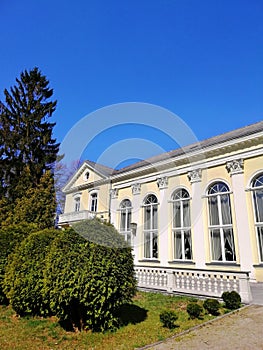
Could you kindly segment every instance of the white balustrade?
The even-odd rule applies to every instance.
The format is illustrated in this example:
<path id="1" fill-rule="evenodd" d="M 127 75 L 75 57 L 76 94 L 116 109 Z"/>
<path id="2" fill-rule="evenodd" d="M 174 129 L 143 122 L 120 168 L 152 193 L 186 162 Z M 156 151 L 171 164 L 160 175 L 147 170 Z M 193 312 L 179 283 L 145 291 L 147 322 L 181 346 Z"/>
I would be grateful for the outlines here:
<path id="1" fill-rule="evenodd" d="M 201 270 L 175 269 L 171 268 L 155 268 L 144 266 L 135 266 L 135 271 L 139 289 L 140 288 L 152 290 L 159 290 L 171 293 L 178 293 L 195 295 L 213 297 L 220 297 L 224 291 L 229 291 L 236 290 L 240 295 L 243 303 L 251 303 L 251 295 L 248 272 L 232 272 Z"/>

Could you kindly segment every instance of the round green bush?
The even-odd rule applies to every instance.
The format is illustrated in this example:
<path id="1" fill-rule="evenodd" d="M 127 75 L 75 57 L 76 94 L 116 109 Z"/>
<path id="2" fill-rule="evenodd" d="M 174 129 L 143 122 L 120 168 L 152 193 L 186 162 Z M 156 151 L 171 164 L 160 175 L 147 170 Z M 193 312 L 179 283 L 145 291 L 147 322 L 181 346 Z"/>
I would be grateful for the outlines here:
<path id="1" fill-rule="evenodd" d="M 239 308 L 241 304 L 241 298 L 238 292 L 234 291 L 228 292 L 230 291 L 227 291 L 222 293 L 222 296 L 221 296 L 225 304 L 226 308 L 233 310 Z"/>
<path id="2" fill-rule="evenodd" d="M 204 309 L 208 311 L 208 313 L 209 313 L 215 316 L 218 315 L 219 311 L 220 305 L 219 301 L 216 299 L 206 299 L 203 304 Z"/>
<path id="3" fill-rule="evenodd" d="M 29 314 L 32 315 L 46 315 L 50 314 L 49 302 L 43 296 L 43 288 L 44 280 L 43 273 L 45 266 L 45 258 L 51 243 L 59 234 L 58 230 L 45 229 L 45 230 L 34 233 L 32 233 L 26 238 L 21 243 L 10 256 L 10 258 L 6 267 L 5 276 L 3 282 L 3 289 L 13 309 L 21 316 Z"/>
<path id="4" fill-rule="evenodd" d="M 189 315 L 191 319 L 198 318 L 199 318 L 201 313 L 203 309 L 199 304 L 195 303 L 189 303 L 187 306 L 187 312 Z"/>
<path id="5" fill-rule="evenodd" d="M 17 225 L 12 225 L 0 228 L 0 248 L 1 246 L 0 253 L 0 304 L 7 304 L 8 300 L 3 290 L 3 282 L 5 271 L 6 266 L 8 261 L 8 256 L 13 252 L 17 245 L 21 243 L 23 239 L 27 236 L 32 232 L 37 231 L 36 225 L 32 224 L 21 224 Z"/>
<path id="6" fill-rule="evenodd" d="M 87 328 L 96 331 L 103 331 L 116 328 L 118 324 L 117 312 L 119 307 L 124 304 L 130 302 L 136 291 L 136 281 L 134 272 L 132 252 L 130 247 L 116 248 L 97 244 L 92 241 L 84 239 L 83 237 L 93 237 L 96 235 L 100 237 L 101 242 L 105 242 L 103 236 L 106 231 L 106 239 L 112 242 L 118 243 L 117 246 L 123 245 L 121 236 L 113 227 L 107 226 L 96 220 L 89 220 L 85 222 L 85 232 L 81 235 L 72 229 L 66 230 L 53 242 L 46 260 L 46 266 L 44 272 L 45 280 L 44 293 L 49 301 L 51 309 L 61 320 L 70 323 L 74 328 L 83 329 Z"/>
<path id="7" fill-rule="evenodd" d="M 175 312 L 176 311 L 170 310 L 165 310 L 161 312 L 159 316 L 160 318 L 160 320 L 164 327 L 171 329 L 175 328 L 176 326 L 176 324 L 175 323 L 178 318 L 178 317 Z"/>

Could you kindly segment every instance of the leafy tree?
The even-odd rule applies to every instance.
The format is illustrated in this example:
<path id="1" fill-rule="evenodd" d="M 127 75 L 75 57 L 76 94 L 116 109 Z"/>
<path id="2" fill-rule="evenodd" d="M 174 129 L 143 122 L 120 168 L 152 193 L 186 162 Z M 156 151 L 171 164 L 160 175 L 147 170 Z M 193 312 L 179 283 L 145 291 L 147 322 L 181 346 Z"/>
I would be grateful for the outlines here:
<path id="1" fill-rule="evenodd" d="M 60 233 L 60 231 L 55 229 L 51 230 L 45 229 L 45 230 L 33 233 L 26 237 L 10 256 L 10 258 L 5 270 L 5 274 L 3 282 L 3 289 L 13 309 L 20 315 L 47 315 L 51 313 L 48 301 L 43 296 L 43 285 L 44 281 L 43 272 L 45 265 L 45 258 L 51 243 Z"/>
<path id="2" fill-rule="evenodd" d="M 0 101 L 0 174 L 1 178 L 0 189 L 0 196 L 1 200 L 5 199 L 12 206 L 16 199 L 24 196 L 27 187 L 17 185 L 23 181 L 23 176 L 27 173 L 28 178 L 26 182 L 30 187 L 35 188 L 40 182 L 42 177 L 47 170 L 51 170 L 57 155 L 59 145 L 52 136 L 52 133 L 55 123 L 48 122 L 56 107 L 56 101 L 52 101 L 53 90 L 49 88 L 49 82 L 44 75 L 43 76 L 37 67 L 31 70 L 22 72 L 20 78 L 16 80 L 16 85 L 10 88 L 10 91 L 4 89 L 5 102 Z"/>
<path id="3" fill-rule="evenodd" d="M 70 165 L 67 164 L 63 162 L 64 155 L 58 155 L 55 166 L 54 179 L 56 195 L 57 205 L 57 209 L 60 214 L 64 211 L 65 201 L 65 195 L 63 192 L 63 188 L 66 184 L 67 182 L 79 168 L 81 164 L 79 159 L 70 163 Z"/>

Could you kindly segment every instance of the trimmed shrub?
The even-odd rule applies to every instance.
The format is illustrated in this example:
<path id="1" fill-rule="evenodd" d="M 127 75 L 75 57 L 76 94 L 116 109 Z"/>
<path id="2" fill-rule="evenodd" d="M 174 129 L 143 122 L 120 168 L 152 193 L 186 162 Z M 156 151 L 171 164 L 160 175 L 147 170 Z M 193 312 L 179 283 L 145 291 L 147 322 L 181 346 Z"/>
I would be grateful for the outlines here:
<path id="1" fill-rule="evenodd" d="M 160 320 L 164 327 L 171 329 L 175 328 L 176 326 L 176 324 L 175 323 L 178 318 L 178 317 L 175 312 L 176 311 L 170 310 L 165 310 L 161 312 L 159 316 L 160 318 Z"/>
<path id="2" fill-rule="evenodd" d="M 195 303 L 189 303 L 187 306 L 187 313 L 188 313 L 190 318 L 192 319 L 197 318 L 199 318 L 201 313 L 203 309 L 199 304 Z"/>
<path id="3" fill-rule="evenodd" d="M 235 291 L 230 291 L 232 292 L 227 291 L 222 293 L 222 296 L 221 296 L 225 304 L 226 308 L 233 310 L 239 308 L 241 304 L 241 298 L 239 294 Z"/>
<path id="4" fill-rule="evenodd" d="M 136 291 L 136 281 L 133 266 L 133 259 L 130 247 L 119 248 L 109 247 L 97 244 L 92 241 L 84 239 L 82 236 L 95 238 L 95 234 L 103 242 L 107 241 L 116 243 L 116 246 L 124 246 L 123 239 L 121 236 L 113 227 L 107 226 L 97 220 L 89 220 L 81 224 L 85 229 L 81 236 L 73 229 L 63 231 L 61 235 L 54 240 L 46 260 L 46 267 L 44 271 L 45 280 L 44 293 L 49 300 L 52 311 L 59 317 L 61 321 L 71 324 L 73 328 L 83 329 L 87 328 L 96 331 L 103 331 L 116 328 L 118 325 L 118 308 L 122 305 L 130 302 Z"/>
<path id="5" fill-rule="evenodd" d="M 27 238 L 25 238 L 22 242 L 10 256 L 8 263 L 6 267 L 5 276 L 3 282 L 3 286 L 4 292 L 9 300 L 12 307 L 21 316 L 29 314 L 34 315 L 46 315 L 50 314 L 49 301 L 43 298 L 43 272 L 45 265 L 45 260 L 46 254 L 52 241 L 59 235 L 60 231 L 47 229 L 42 231 L 30 234 Z"/>
<path id="6" fill-rule="evenodd" d="M 215 316 L 218 315 L 219 311 L 220 305 L 219 301 L 216 299 L 206 299 L 203 304 L 204 309 L 208 311 L 208 313 L 209 313 Z"/>
<path id="7" fill-rule="evenodd" d="M 0 253 L 0 304 L 7 304 L 8 300 L 3 290 L 3 281 L 6 267 L 9 255 L 13 252 L 17 245 L 21 243 L 24 238 L 34 231 L 38 231 L 36 225 L 32 224 L 21 224 L 17 225 L 12 225 L 5 227 L 0 228 L 0 248 L 1 246 Z"/>

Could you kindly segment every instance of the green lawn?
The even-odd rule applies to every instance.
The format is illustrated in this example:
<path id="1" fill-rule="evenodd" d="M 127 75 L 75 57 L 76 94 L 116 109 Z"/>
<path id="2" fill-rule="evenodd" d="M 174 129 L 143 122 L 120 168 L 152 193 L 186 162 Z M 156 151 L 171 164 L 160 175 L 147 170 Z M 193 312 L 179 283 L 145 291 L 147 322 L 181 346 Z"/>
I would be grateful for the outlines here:
<path id="1" fill-rule="evenodd" d="M 115 332 L 109 333 L 75 332 L 66 332 L 60 325 L 55 317 L 46 319 L 42 318 L 20 318 L 16 316 L 13 310 L 9 307 L 0 306 L 0 350 L 13 349 L 29 350 L 60 349 L 80 350 L 83 349 L 110 350 L 123 349 L 127 350 L 137 348 L 164 339 L 189 328 L 213 318 L 213 317 L 204 313 L 200 319 L 196 319 L 190 320 L 186 311 L 186 305 L 192 300 L 186 297 L 170 296 L 154 293 L 148 293 L 138 292 L 132 305 L 127 305 L 122 311 L 123 326 Z M 174 309 L 178 316 L 177 324 L 179 326 L 172 330 L 164 328 L 160 322 L 158 314 L 165 309 Z"/>

